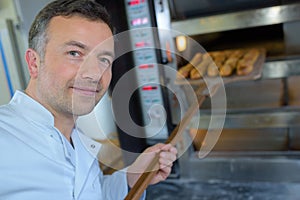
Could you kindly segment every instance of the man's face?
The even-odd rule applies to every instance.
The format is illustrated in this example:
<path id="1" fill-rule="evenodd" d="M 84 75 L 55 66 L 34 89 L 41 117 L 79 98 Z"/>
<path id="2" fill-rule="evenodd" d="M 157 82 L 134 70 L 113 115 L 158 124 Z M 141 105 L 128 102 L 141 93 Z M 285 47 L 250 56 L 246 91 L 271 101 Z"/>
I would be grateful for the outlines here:
<path id="1" fill-rule="evenodd" d="M 40 65 L 37 79 L 36 92 L 38 100 L 49 110 L 54 114 L 73 115 L 77 116 L 89 113 L 99 101 L 107 89 L 111 79 L 111 65 L 113 61 L 114 53 L 114 45 L 110 28 L 104 23 L 91 21 L 75 16 L 67 18 L 59 16 L 53 18 L 50 22 L 48 30 L 48 42 L 45 49 L 45 56 Z"/>

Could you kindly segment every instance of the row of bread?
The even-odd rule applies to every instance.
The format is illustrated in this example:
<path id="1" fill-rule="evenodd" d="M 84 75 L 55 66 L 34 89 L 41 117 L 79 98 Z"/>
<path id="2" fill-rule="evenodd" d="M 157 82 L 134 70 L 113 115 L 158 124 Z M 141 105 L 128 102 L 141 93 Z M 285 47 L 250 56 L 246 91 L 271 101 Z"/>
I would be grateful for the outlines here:
<path id="1" fill-rule="evenodd" d="M 213 77 L 218 75 L 226 77 L 234 74 L 239 75 L 246 75 L 252 72 L 255 64 L 261 52 L 257 49 L 238 49 L 236 50 L 232 50 L 218 51 L 203 53 L 196 53 L 193 57 L 191 61 L 187 64 L 181 67 L 178 71 L 178 78 L 182 78 L 199 79 L 205 76 Z"/>

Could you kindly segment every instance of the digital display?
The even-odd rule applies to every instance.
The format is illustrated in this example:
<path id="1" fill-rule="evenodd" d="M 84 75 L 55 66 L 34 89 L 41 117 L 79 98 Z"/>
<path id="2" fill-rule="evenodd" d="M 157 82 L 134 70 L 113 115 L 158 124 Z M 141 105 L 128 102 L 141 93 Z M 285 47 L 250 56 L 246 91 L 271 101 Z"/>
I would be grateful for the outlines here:
<path id="1" fill-rule="evenodd" d="M 139 5 L 140 4 L 145 2 L 145 0 L 130 0 L 132 1 L 128 1 L 128 5 L 131 6 Z"/>
<path id="2" fill-rule="evenodd" d="M 147 69 L 152 68 L 155 66 L 151 64 L 142 64 L 144 65 L 140 65 L 139 68 L 142 69 Z"/>
<path id="3" fill-rule="evenodd" d="M 145 18 L 138 18 L 134 19 L 131 21 L 131 25 L 135 26 L 147 24 L 149 21 L 147 17 L 143 17 Z"/>
<path id="4" fill-rule="evenodd" d="M 140 48 L 150 46 L 150 44 L 146 42 L 142 42 L 144 41 L 135 43 L 135 47 Z"/>
<path id="5" fill-rule="evenodd" d="M 144 91 L 147 91 L 156 90 L 159 88 L 156 86 L 145 86 L 141 89 Z"/>

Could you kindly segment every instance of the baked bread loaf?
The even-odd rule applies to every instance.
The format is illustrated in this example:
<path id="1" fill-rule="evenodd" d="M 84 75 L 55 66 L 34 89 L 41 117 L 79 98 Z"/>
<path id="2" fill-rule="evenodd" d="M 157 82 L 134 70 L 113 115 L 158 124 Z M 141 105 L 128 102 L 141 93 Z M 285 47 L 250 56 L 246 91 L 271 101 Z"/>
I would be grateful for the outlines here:
<path id="1" fill-rule="evenodd" d="M 229 57 L 221 67 L 220 70 L 220 75 L 223 76 L 228 76 L 232 75 L 234 71 L 237 67 L 238 61 L 243 55 L 243 51 L 241 50 L 234 50 L 229 56 Z"/>
<path id="2" fill-rule="evenodd" d="M 241 60 L 239 60 L 237 67 L 237 75 L 246 75 L 252 72 L 254 67 L 254 65 L 257 60 L 259 56 L 259 51 L 256 49 L 252 49 L 245 53 L 245 54 Z"/>
<path id="3" fill-rule="evenodd" d="M 177 77 L 178 79 L 185 78 L 195 79 L 199 79 L 205 76 L 214 77 L 219 75 L 225 77 L 233 75 L 233 74 L 238 75 L 247 75 L 253 71 L 255 64 L 261 53 L 261 50 L 253 48 L 254 49 L 240 49 L 230 50 L 216 51 L 204 53 L 196 53 L 193 57 L 191 61 L 187 64 L 179 69 Z"/>
<path id="4" fill-rule="evenodd" d="M 219 75 L 219 70 L 220 68 L 223 64 L 227 58 L 227 55 L 225 51 L 218 51 L 214 52 L 211 52 L 210 54 L 213 59 L 214 62 L 210 63 L 210 65 L 208 67 L 207 71 L 207 75 L 210 77 L 214 77 L 218 75 Z"/>
<path id="5" fill-rule="evenodd" d="M 193 79 L 198 79 L 203 77 L 206 73 L 208 65 L 213 62 L 209 54 L 210 53 L 207 53 L 203 54 L 201 62 L 196 65 L 195 68 L 192 69 L 190 73 L 190 78 Z"/>
<path id="6" fill-rule="evenodd" d="M 178 70 L 177 77 L 179 79 L 184 78 L 188 78 L 192 69 L 201 62 L 202 58 L 202 53 L 196 53 L 193 57 L 191 61 L 187 64 L 182 67 Z"/>

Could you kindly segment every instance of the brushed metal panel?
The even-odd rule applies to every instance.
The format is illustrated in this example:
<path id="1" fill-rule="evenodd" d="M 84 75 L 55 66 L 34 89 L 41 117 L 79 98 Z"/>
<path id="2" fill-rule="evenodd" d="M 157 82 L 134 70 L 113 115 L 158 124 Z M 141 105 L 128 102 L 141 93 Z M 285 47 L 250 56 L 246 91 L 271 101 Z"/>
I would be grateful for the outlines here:
<path id="1" fill-rule="evenodd" d="M 188 35 L 194 35 L 208 33 L 246 28 L 252 27 L 269 25 L 292 21 L 300 20 L 300 3 L 285 5 L 251 10 L 232 13 L 228 14 L 224 14 L 206 17 L 202 17 L 174 22 L 173 21 L 171 25 L 172 29 Z"/>
<path id="2" fill-rule="evenodd" d="M 272 108 L 277 108 L 282 105 L 283 85 L 282 81 L 278 79 L 274 79 L 272 80 L 267 80 L 247 81 L 231 83 L 225 86 L 227 102 L 227 110 L 245 109 Z M 208 98 L 201 107 L 201 109 L 209 109 L 211 102 Z"/>
<path id="3" fill-rule="evenodd" d="M 300 106 L 300 76 L 292 76 L 287 79 L 288 84 L 288 101 L 289 106 Z"/>
<path id="4" fill-rule="evenodd" d="M 232 157 L 228 156 L 220 157 L 208 157 L 202 160 L 195 158 L 191 158 L 182 169 L 186 173 L 182 173 L 189 178 L 205 181 L 206 180 L 219 180 L 242 181 L 249 181 L 247 182 L 256 181 L 285 182 L 300 182 L 300 174 L 298 173 L 300 169 L 300 162 L 299 158 L 289 158 L 282 155 L 280 156 L 269 156 L 253 157 L 249 156 L 239 157 Z"/>
<path id="5" fill-rule="evenodd" d="M 287 129 L 283 128 L 264 128 L 260 129 L 223 129 L 223 130 L 216 144 L 213 149 L 213 151 L 279 151 L 288 150 L 289 146 L 289 139 Z M 190 132 L 191 137 L 194 138 L 193 143 L 196 151 L 199 151 L 202 145 L 206 145 L 202 143 L 204 138 L 207 134 L 207 130 L 195 130 L 191 129 Z"/>
<path id="6" fill-rule="evenodd" d="M 300 125 L 299 123 L 299 127 L 293 127 L 289 129 L 290 144 L 289 144 L 291 149 L 294 150 L 300 150 Z"/>

